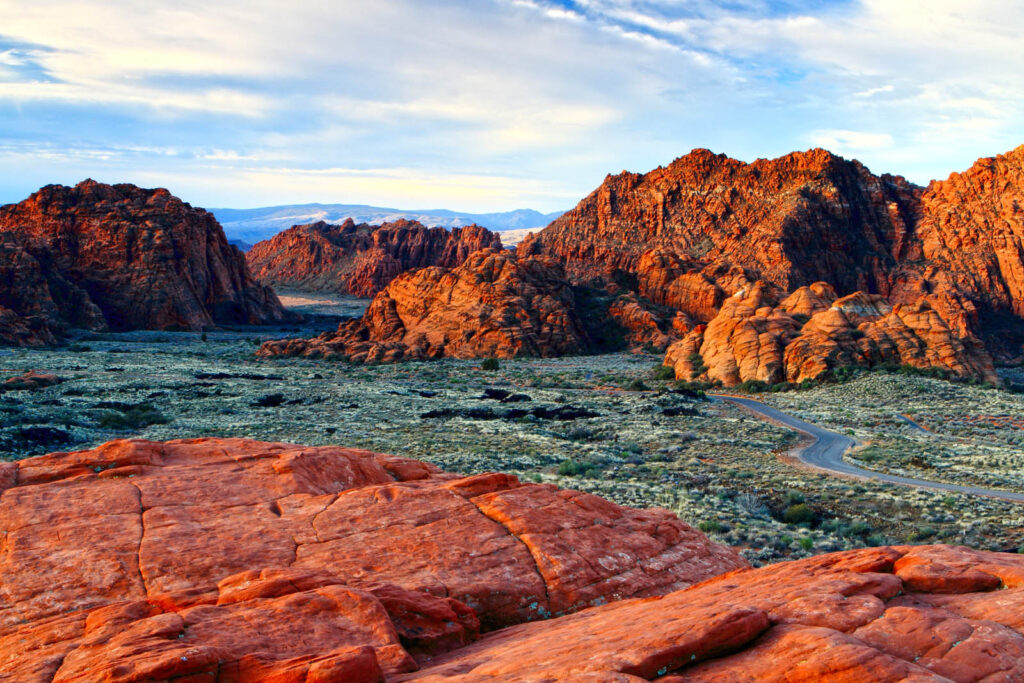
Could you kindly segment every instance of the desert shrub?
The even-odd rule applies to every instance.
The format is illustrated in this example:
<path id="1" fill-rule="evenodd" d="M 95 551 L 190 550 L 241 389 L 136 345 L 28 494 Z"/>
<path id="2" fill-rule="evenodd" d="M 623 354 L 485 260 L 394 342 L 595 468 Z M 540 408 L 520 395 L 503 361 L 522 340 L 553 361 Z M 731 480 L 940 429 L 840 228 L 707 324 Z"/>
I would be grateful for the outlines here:
<path id="1" fill-rule="evenodd" d="M 768 390 L 769 386 L 766 382 L 759 380 L 747 380 L 737 385 L 735 389 L 741 392 L 752 393 L 762 393 Z"/>
<path id="2" fill-rule="evenodd" d="M 688 356 L 688 360 L 691 364 L 694 370 L 694 374 L 698 376 L 708 371 L 703 358 L 700 353 L 693 353 Z"/>
<path id="3" fill-rule="evenodd" d="M 656 365 L 653 369 L 652 374 L 654 379 L 658 381 L 671 381 L 675 379 L 675 372 L 672 367 L 665 365 Z"/>
<path id="4" fill-rule="evenodd" d="M 767 506 L 761 498 L 754 494 L 746 492 L 740 494 L 736 500 L 737 504 L 750 515 L 754 517 L 766 517 L 769 511 Z"/>
<path id="5" fill-rule="evenodd" d="M 98 423 L 100 428 L 122 431 L 141 429 L 154 424 L 166 424 L 171 421 L 160 410 L 150 403 L 144 402 L 137 404 L 100 405 L 105 408 L 113 408 L 105 411 L 100 417 Z"/>
<path id="6" fill-rule="evenodd" d="M 605 435 L 591 428 L 584 426 L 578 426 L 568 430 L 565 435 L 566 440 L 581 442 L 587 442 L 600 441 L 606 439 Z"/>
<path id="7" fill-rule="evenodd" d="M 557 474 L 564 476 L 579 476 L 593 478 L 599 476 L 601 468 L 594 463 L 582 463 L 572 460 L 565 460 L 557 467 Z"/>
<path id="8" fill-rule="evenodd" d="M 722 527 L 721 523 L 716 520 L 703 520 L 698 525 L 698 529 L 706 534 L 711 533 L 717 533 L 721 531 Z"/>
<path id="9" fill-rule="evenodd" d="M 804 550 L 809 551 L 813 549 L 814 543 L 812 538 L 808 537 L 801 537 L 798 541 L 799 546 Z"/>
<path id="10" fill-rule="evenodd" d="M 500 368 L 500 364 L 497 358 L 485 358 L 481 363 L 481 369 L 485 371 L 492 372 L 498 371 Z"/>
<path id="11" fill-rule="evenodd" d="M 803 503 L 799 503 L 789 506 L 783 514 L 783 520 L 788 523 L 793 524 L 812 523 L 816 515 L 810 507 Z"/>
<path id="12" fill-rule="evenodd" d="M 626 388 L 629 391 L 648 391 L 649 387 L 639 378 L 635 379 L 628 384 Z"/>
<path id="13" fill-rule="evenodd" d="M 805 497 L 803 493 L 798 490 L 792 489 L 788 489 L 784 495 L 784 499 L 787 505 L 793 505 L 805 502 Z"/>

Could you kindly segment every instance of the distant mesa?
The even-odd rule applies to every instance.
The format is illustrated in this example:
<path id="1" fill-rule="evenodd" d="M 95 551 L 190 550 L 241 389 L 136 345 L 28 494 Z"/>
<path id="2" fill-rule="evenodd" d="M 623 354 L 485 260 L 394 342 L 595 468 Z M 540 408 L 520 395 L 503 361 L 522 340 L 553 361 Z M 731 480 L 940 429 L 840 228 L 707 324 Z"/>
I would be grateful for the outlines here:
<path id="1" fill-rule="evenodd" d="M 339 447 L 315 447 L 237 439 L 193 439 L 162 443 L 135 439 L 110 442 L 95 449 L 0 463 L 0 515 L 6 531 L 0 565 L 0 659 L 5 677 L 17 681 L 245 681 L 382 683 L 386 681 L 659 681 L 1018 681 L 1024 679 L 1024 556 L 940 545 L 863 548 L 752 569 L 734 549 L 713 542 L 666 510 L 625 508 L 594 495 L 525 481 L 501 472 L 462 477 L 417 460 Z"/>
<path id="2" fill-rule="evenodd" d="M 402 219 L 381 225 L 356 224 L 349 218 L 339 226 L 321 222 L 292 227 L 252 247 L 246 257 L 252 274 L 264 284 L 313 291 L 341 293 L 359 297 L 372 297 L 400 273 L 429 266 L 457 267 L 473 252 L 482 249 L 503 247 L 499 235 L 477 225 L 451 228 L 428 228 L 417 222 Z"/>
<path id="3" fill-rule="evenodd" d="M 169 329 L 197 330 L 222 324 L 266 323 L 287 318 L 273 290 L 257 283 L 249 273 L 242 253 L 228 244 L 222 229 L 210 213 L 187 205 L 164 189 L 145 190 L 129 184 L 105 185 L 88 179 L 72 188 L 58 185 L 46 186 L 20 203 L 0 207 L 0 343 L 35 347 L 54 343 L 70 327 L 94 330 Z"/>

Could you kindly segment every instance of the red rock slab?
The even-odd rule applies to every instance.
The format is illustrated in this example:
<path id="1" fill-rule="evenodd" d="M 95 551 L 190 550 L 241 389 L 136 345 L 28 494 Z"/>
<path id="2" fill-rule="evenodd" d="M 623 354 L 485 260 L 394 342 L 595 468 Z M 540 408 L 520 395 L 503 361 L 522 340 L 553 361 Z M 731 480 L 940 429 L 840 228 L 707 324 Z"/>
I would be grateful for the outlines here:
<path id="1" fill-rule="evenodd" d="M 383 606 L 370 594 L 339 585 L 335 585 L 269 598 L 222 605 L 202 605 L 179 612 L 145 614 L 153 608 L 145 603 L 122 603 L 118 608 L 135 613 L 110 625 L 101 619 L 92 619 L 77 646 L 66 655 L 53 681 L 94 680 L 102 671 L 113 681 L 165 680 L 185 676 L 209 675 L 211 680 L 230 681 L 288 680 L 305 682 L 312 671 L 329 667 L 350 677 L 346 680 L 366 680 L 367 673 L 384 672 L 393 674 L 414 669 L 416 665 L 399 643 L 398 636 Z M 366 649 L 373 654 L 373 662 L 358 653 Z"/>
<path id="2" fill-rule="evenodd" d="M 871 646 L 907 661 L 912 661 L 953 681 L 994 680 L 1024 680 L 1024 636 L 1001 624 L 990 621 L 965 619 L 943 609 L 912 606 L 893 606 L 887 609 L 883 617 L 858 629 L 853 635 Z"/>
<path id="3" fill-rule="evenodd" d="M 679 592 L 666 597 L 628 600 L 547 621 L 515 626 L 484 637 L 476 643 L 438 659 L 418 672 L 396 679 L 400 681 L 446 681 L 525 680 L 551 681 L 580 679 L 585 680 L 615 680 L 614 675 L 636 676 L 647 680 L 682 666 L 734 650 L 753 640 L 769 626 L 768 615 L 757 609 L 710 605 L 678 607 Z"/>
<path id="4" fill-rule="evenodd" d="M 510 518 L 553 499 L 551 487 L 519 483 L 515 477 L 494 474 L 460 479 L 421 462 L 336 447 L 311 448 L 238 439 L 195 439 L 162 444 L 140 440 L 115 441 L 90 451 L 52 454 L 0 466 L 0 521 L 3 525 L 5 551 L 0 557 L 0 634 L 26 620 L 42 619 L 72 607 L 80 610 L 138 598 L 172 611 L 217 602 L 219 581 L 245 571 L 290 567 L 330 573 L 351 586 L 391 585 L 468 603 L 485 630 L 547 616 L 551 611 L 548 581 L 562 612 L 625 595 L 664 592 L 746 564 L 735 552 L 716 546 L 666 513 L 628 511 L 590 497 L 546 512 L 566 516 L 559 544 L 573 546 L 574 561 L 540 572 L 528 545 L 518 532 L 489 517 L 473 499 L 503 491 L 517 491 Z M 424 651 L 441 642 L 454 643 L 477 627 L 464 624 L 449 633 L 445 629 L 422 635 Z M 562 552 L 545 540 L 531 540 L 532 547 L 553 557 Z M 463 622 L 468 618 L 456 605 L 447 608 Z M 420 618 L 415 608 L 407 616 L 411 624 Z M 586 575 L 565 576 L 586 566 Z M 639 561 L 639 569 L 621 558 Z M 571 595 L 562 586 L 575 586 Z"/>
<path id="5" fill-rule="evenodd" d="M 718 546 L 699 542 L 701 535 L 666 510 L 636 510 L 622 507 L 594 495 L 548 487 L 515 488 L 485 493 L 470 499 L 487 517 L 496 521 L 520 539 L 529 551 L 547 585 L 546 611 L 556 614 L 613 600 L 659 594 L 692 585 L 694 577 L 709 575 L 725 567 L 736 568 L 731 551 Z"/>
<path id="6" fill-rule="evenodd" d="M 867 681 L 904 681 L 908 683 L 948 683 L 948 679 L 923 667 L 878 650 L 852 636 L 828 628 L 788 625 L 774 627 L 750 648 L 732 656 L 698 665 L 677 675 L 658 679 L 660 683 L 736 683 L 777 681 L 794 682 L 828 681 L 832 683 L 863 683 Z"/>
<path id="7" fill-rule="evenodd" d="M 295 564 L 299 567 L 324 567 L 356 581 L 381 581 L 460 600 L 474 609 L 487 629 L 545 616 L 547 608 L 546 586 L 523 542 L 480 512 L 473 503 L 443 487 L 436 487 L 427 482 L 408 482 L 350 491 L 340 496 L 314 519 L 313 526 L 319 541 L 299 546 Z"/>

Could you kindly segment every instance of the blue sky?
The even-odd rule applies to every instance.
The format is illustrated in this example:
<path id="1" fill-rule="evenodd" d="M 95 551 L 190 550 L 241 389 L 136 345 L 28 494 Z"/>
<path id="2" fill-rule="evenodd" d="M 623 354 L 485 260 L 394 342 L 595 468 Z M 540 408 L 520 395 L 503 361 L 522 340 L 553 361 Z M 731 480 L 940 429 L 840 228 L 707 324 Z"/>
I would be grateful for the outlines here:
<path id="1" fill-rule="evenodd" d="M 484 211 L 529 207 L 547 211 L 571 207 L 612 171 L 646 171 L 701 146 L 748 161 L 818 146 L 864 161 L 875 172 L 898 172 L 921 184 L 1024 143 L 1024 4 L 990 0 L 854 0 L 805 2 L 746 0 L 356 0 L 219 0 L 149 0 L 0 0 L 0 203 L 18 201 L 43 184 L 85 179 L 166 187 L 196 205 L 242 207 L 314 201 Z"/>

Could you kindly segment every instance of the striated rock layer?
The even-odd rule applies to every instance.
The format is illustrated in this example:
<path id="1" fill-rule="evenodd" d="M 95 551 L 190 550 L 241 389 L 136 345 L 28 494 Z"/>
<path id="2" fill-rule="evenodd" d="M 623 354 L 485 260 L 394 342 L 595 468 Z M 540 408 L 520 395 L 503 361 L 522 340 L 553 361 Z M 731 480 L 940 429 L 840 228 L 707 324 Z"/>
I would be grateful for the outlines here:
<path id="1" fill-rule="evenodd" d="M 56 336 L 69 327 L 121 330 L 144 328 L 199 329 L 227 323 L 258 323 L 283 319 L 286 315 L 273 291 L 253 281 L 241 252 L 227 243 L 223 231 L 211 214 L 180 201 L 165 189 L 147 190 L 126 184 L 106 185 L 89 180 L 72 187 L 49 185 L 18 204 L 0 207 L 0 323 L 0 342 L 28 346 L 53 344 Z"/>
<path id="2" fill-rule="evenodd" d="M 347 359 L 357 362 L 390 362 L 399 360 L 449 357 L 466 358 L 564 355 L 583 352 L 588 345 L 586 332 L 576 312 L 574 295 L 559 264 L 550 258 L 517 258 L 513 253 L 501 250 L 482 250 L 471 255 L 460 267 L 449 270 L 434 266 L 400 275 L 373 299 L 362 319 L 342 323 L 337 331 L 308 340 L 284 340 L 264 343 L 259 352 L 260 356 L 291 355 Z"/>
<path id="3" fill-rule="evenodd" d="M 334 292 L 369 298 L 381 290 L 400 273 L 428 266 L 457 267 L 472 253 L 481 249 L 502 247 L 499 235 L 477 225 L 452 228 L 428 228 L 415 221 L 403 220 L 380 225 L 356 224 L 350 218 L 338 226 L 323 222 L 295 226 L 253 246 L 245 257 L 255 277 L 263 283 L 277 287 L 293 287 L 306 290 Z"/>
<path id="4" fill-rule="evenodd" d="M 149 681 L 196 675 L 193 680 L 250 681 L 372 680 L 416 670 L 419 659 L 464 646 L 486 631 L 631 597 L 664 594 L 747 565 L 733 550 L 714 544 L 664 510 L 630 510 L 588 494 L 520 482 L 510 475 L 492 474 L 463 478 L 418 461 L 337 447 L 310 448 L 237 439 L 200 439 L 173 442 L 115 441 L 91 451 L 49 455 L 0 465 L 0 679 L 21 681 L 80 680 Z"/>
<path id="5" fill-rule="evenodd" d="M 311 681 L 770 681 L 1011 681 L 1024 679 L 1024 557 L 948 546 L 884 547 L 836 553 L 756 569 L 662 510 L 630 510 L 588 494 L 521 482 L 503 473 L 461 477 L 417 461 L 338 447 L 309 447 L 235 439 L 202 439 L 169 442 L 115 441 L 90 451 L 54 454 L 0 465 L 0 681 L 195 681 L 307 683 Z"/>

